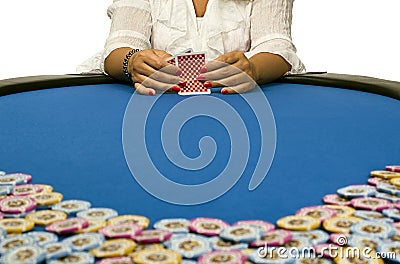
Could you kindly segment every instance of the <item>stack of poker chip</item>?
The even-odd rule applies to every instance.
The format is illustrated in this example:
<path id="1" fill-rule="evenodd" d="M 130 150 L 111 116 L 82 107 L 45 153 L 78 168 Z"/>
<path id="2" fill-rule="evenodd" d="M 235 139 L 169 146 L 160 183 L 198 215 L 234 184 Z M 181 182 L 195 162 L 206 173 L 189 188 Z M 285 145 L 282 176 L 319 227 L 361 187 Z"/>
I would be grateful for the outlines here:
<path id="1" fill-rule="evenodd" d="M 202 217 L 193 219 L 177 218 L 162 219 L 152 224 L 147 217 L 134 214 L 120 215 L 113 208 L 93 207 L 89 201 L 77 200 L 63 200 L 63 194 L 54 191 L 52 186 L 44 184 L 32 184 L 32 175 L 21 173 L 6 174 L 0 171 L 0 263 L 59 263 L 138 264 L 219 263 L 239 264 L 247 263 L 400 263 L 400 180 L 400 166 L 387 166 L 385 170 L 371 172 L 367 184 L 345 186 L 333 194 L 327 194 L 322 198 L 323 204 L 300 208 L 291 215 L 280 218 L 275 224 L 262 220 L 243 220 L 233 223 L 228 223 L 222 219 Z M 369 248 L 368 255 L 348 256 L 333 254 L 326 248 L 357 248 L 362 249 Z M 287 249 L 290 255 L 284 254 L 276 249 Z M 383 253 L 393 252 L 397 254 L 386 254 L 387 259 L 382 259 Z"/>

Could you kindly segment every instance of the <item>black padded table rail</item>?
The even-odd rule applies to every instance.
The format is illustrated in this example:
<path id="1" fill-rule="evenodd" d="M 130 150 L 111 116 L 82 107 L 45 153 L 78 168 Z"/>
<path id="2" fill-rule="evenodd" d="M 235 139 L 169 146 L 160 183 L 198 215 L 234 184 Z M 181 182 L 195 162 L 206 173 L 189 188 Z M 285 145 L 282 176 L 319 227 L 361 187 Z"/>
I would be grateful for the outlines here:
<path id="1" fill-rule="evenodd" d="M 287 83 L 306 84 L 310 85 L 325 86 L 355 90 L 367 92 L 386 96 L 400 100 L 400 82 L 392 81 L 364 76 L 330 73 L 304 73 L 306 74 L 287 75 L 275 82 Z M 111 83 L 119 82 L 109 76 L 98 74 L 67 74 L 65 75 L 45 75 L 31 76 L 0 80 L 0 96 L 28 91 L 69 86 Z"/>

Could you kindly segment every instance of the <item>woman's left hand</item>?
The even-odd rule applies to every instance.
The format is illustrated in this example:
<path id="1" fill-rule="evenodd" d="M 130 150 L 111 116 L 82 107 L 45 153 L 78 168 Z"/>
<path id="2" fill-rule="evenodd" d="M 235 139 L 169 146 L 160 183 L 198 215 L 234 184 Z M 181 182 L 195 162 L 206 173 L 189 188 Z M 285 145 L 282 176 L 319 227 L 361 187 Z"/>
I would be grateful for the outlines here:
<path id="1" fill-rule="evenodd" d="M 242 51 L 232 51 L 220 56 L 214 60 L 207 63 L 204 70 L 201 72 L 206 72 L 199 76 L 199 80 L 207 81 L 211 82 L 212 87 L 226 86 L 222 88 L 221 93 L 227 94 L 228 93 L 243 93 L 252 90 L 256 86 L 257 74 L 255 65 L 246 57 Z"/>

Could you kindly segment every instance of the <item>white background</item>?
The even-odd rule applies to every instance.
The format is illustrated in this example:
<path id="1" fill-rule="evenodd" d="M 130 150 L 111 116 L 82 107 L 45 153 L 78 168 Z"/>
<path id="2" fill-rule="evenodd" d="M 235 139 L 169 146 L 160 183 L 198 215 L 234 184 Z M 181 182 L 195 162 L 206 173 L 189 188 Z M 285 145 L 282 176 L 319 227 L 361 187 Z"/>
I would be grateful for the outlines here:
<path id="1" fill-rule="evenodd" d="M 399 67 L 400 55 L 399 49 L 400 45 L 400 0 L 296 0 L 294 4 L 292 34 L 300 57 L 309 71 L 322 71 L 371 76 L 391 80 L 400 81 Z M 109 19 L 105 13 L 112 0 L 70 0 L 66 1 L 56 0 L 10 0 L 2 1 L 0 19 L 1 38 L 0 45 L 0 79 L 32 75 L 75 73 L 75 69 L 78 64 L 98 51 L 102 49 L 109 30 Z"/>

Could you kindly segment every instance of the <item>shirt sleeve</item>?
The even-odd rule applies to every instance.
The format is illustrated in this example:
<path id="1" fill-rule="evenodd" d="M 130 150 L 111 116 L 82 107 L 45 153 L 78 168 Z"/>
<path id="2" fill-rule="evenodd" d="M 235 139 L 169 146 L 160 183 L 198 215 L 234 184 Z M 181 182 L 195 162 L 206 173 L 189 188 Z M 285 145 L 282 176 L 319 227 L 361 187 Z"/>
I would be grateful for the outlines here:
<path id="1" fill-rule="evenodd" d="M 296 54 L 296 49 L 292 41 L 291 34 L 292 13 L 293 5 L 293 0 L 254 0 L 250 21 L 251 46 L 249 51 L 244 54 L 249 58 L 258 53 L 267 52 L 279 55 L 285 59 L 291 66 L 291 69 L 289 73 L 300 73 L 305 71 L 305 67 Z"/>
<path id="2" fill-rule="evenodd" d="M 112 51 L 118 48 L 124 47 L 137 48 L 141 50 L 151 48 L 150 40 L 152 27 L 151 12 L 149 0 L 114 0 L 112 5 L 108 8 L 107 13 L 111 20 L 111 26 L 109 35 L 106 41 L 102 56 L 100 68 L 104 73 L 104 60 Z"/>

